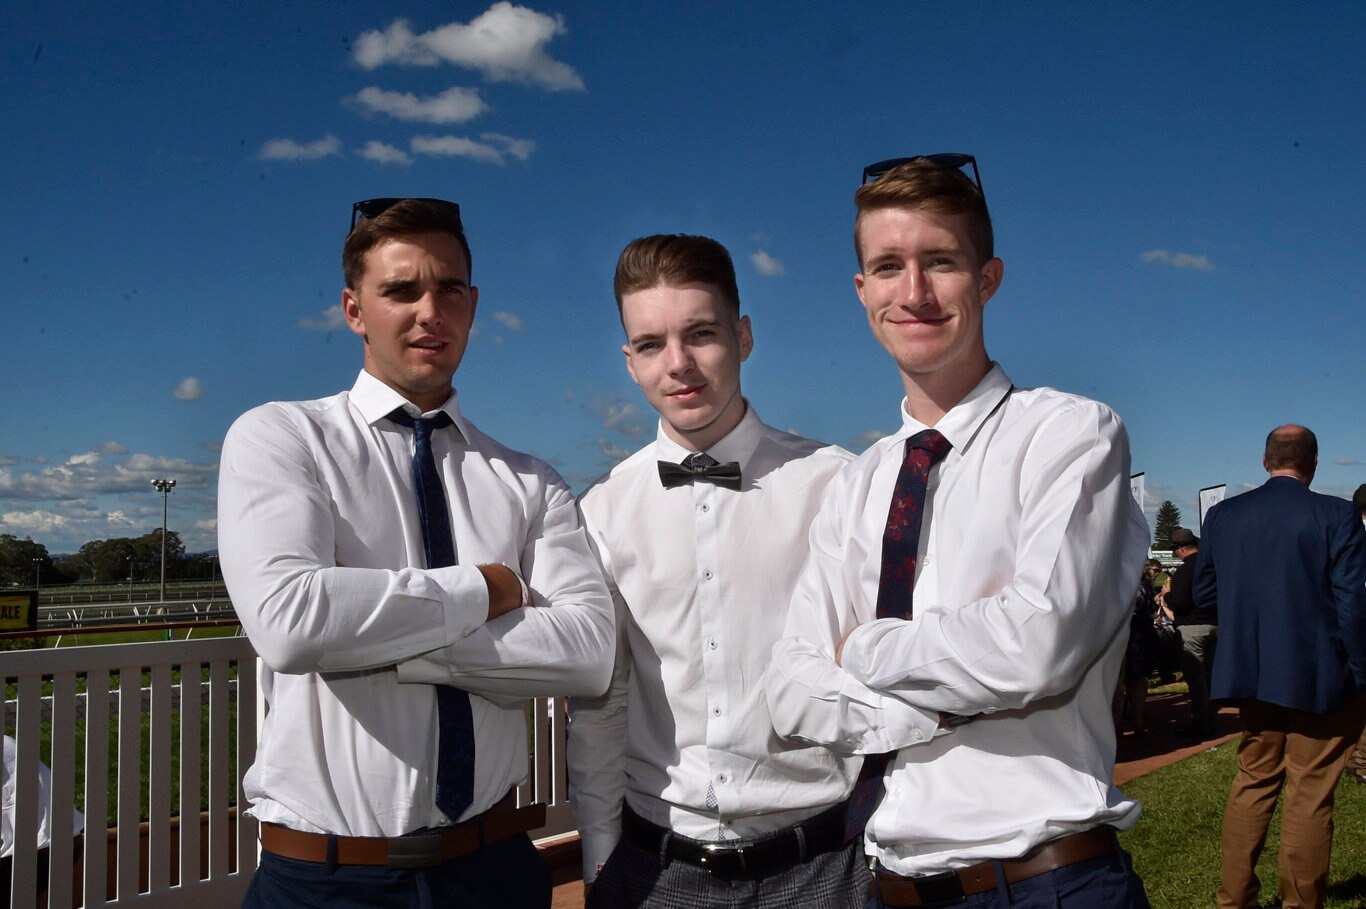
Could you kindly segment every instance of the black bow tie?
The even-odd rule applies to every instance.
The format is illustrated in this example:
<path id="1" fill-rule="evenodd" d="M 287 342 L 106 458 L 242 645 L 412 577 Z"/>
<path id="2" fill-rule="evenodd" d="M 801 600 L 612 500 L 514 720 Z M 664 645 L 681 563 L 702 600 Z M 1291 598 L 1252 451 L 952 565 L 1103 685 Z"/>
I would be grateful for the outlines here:
<path id="1" fill-rule="evenodd" d="M 661 482 L 666 489 L 691 483 L 699 479 L 712 483 L 720 487 L 738 491 L 741 487 L 741 470 L 738 462 L 719 463 L 708 455 L 700 452 L 689 455 L 681 465 L 666 461 L 658 461 L 658 469 Z"/>

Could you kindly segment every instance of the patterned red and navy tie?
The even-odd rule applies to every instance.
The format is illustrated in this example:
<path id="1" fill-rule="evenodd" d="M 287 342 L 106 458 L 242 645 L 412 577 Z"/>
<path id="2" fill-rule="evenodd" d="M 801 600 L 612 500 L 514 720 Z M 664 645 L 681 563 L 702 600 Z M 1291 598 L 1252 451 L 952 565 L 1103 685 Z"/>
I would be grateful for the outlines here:
<path id="1" fill-rule="evenodd" d="M 909 438 L 894 489 L 883 539 L 882 562 L 876 610 L 877 619 L 894 618 L 909 620 L 913 618 L 913 591 L 916 575 L 918 546 L 922 525 L 928 475 L 932 467 L 945 457 L 952 445 L 936 430 L 924 430 Z M 863 765 L 848 803 L 846 822 L 846 840 L 861 836 L 881 796 L 885 770 L 895 751 L 865 756 Z"/>
<path id="2" fill-rule="evenodd" d="M 438 684 L 435 688 L 438 710 L 438 758 L 435 799 L 437 807 L 454 822 L 473 801 L 475 746 L 471 705 L 468 693 L 452 686 Z M 400 408 L 389 414 L 390 421 L 414 429 L 415 443 L 411 469 L 417 496 L 428 569 L 455 565 L 455 555 L 447 502 L 430 444 L 431 432 L 453 425 L 450 416 L 443 412 L 431 418 L 413 418 Z"/>

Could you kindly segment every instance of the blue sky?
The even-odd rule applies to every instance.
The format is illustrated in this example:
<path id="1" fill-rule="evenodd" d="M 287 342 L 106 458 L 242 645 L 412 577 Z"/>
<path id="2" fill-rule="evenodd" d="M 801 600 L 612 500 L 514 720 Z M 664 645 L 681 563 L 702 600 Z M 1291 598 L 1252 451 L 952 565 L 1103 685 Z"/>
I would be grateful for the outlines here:
<path id="1" fill-rule="evenodd" d="M 1366 7 L 1353 3 L 1079 4 L 730 4 L 288 3 L 96 5 L 22 0 L 0 12 L 0 166 L 7 186 L 0 236 L 6 382 L 0 383 L 0 529 L 69 552 L 88 539 L 141 534 L 160 524 L 161 502 L 149 479 L 175 476 L 169 522 L 193 550 L 213 548 L 217 449 L 233 418 L 261 401 L 318 397 L 349 387 L 360 364 L 360 342 L 339 323 L 340 251 L 352 200 L 387 195 L 445 196 L 463 206 L 481 296 L 476 335 L 456 382 L 465 412 L 499 440 L 550 459 L 577 489 L 653 435 L 654 419 L 624 371 L 610 281 L 617 253 L 632 237 L 658 232 L 708 233 L 731 248 L 757 345 L 742 377 L 747 396 L 769 423 L 857 449 L 898 425 L 899 382 L 893 364 L 873 342 L 852 288 L 852 198 L 863 164 L 893 155 L 962 150 L 977 154 L 1006 276 L 986 315 L 988 349 L 1019 385 L 1052 385 L 1106 400 L 1129 424 L 1136 470 L 1147 474 L 1149 516 L 1168 497 L 1193 521 L 1198 488 L 1228 482 L 1231 492 L 1260 483 L 1263 436 L 1281 422 L 1305 422 L 1321 439 L 1318 490 L 1346 496 L 1366 478 L 1366 325 L 1361 216 L 1366 207 L 1366 70 L 1359 62 Z"/>

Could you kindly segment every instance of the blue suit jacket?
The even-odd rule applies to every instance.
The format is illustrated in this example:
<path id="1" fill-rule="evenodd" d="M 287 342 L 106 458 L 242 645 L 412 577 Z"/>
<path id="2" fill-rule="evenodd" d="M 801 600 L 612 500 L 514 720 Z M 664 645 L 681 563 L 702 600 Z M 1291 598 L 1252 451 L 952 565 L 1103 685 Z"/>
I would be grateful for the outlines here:
<path id="1" fill-rule="evenodd" d="M 1210 695 L 1217 699 L 1253 699 L 1315 713 L 1329 713 L 1366 686 L 1366 536 L 1360 519 L 1348 501 L 1312 492 L 1294 477 L 1271 477 L 1263 486 L 1215 505 L 1206 516 L 1194 583 L 1196 605 L 1218 604 L 1219 632 Z"/>

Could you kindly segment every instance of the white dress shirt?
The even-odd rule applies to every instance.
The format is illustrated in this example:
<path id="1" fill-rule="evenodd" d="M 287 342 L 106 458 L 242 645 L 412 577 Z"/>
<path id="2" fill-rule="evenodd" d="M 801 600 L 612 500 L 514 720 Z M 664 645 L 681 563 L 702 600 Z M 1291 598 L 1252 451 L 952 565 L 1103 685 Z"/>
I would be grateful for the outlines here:
<path id="1" fill-rule="evenodd" d="M 16 811 L 17 783 L 16 771 L 18 746 L 16 740 L 8 735 L 3 735 L 3 762 L 0 766 L 0 858 L 12 857 L 15 843 L 14 828 L 14 818 Z M 38 814 L 36 847 L 40 849 L 48 847 L 51 842 L 52 811 L 51 806 L 51 773 L 49 768 L 39 761 L 37 785 L 27 793 L 27 797 L 36 798 Z M 84 817 L 79 810 L 72 810 L 72 835 L 79 834 L 84 830 Z M 8 905 L 10 893 L 4 893 L 4 905 Z"/>
<path id="2" fill-rule="evenodd" d="M 433 433 L 432 449 L 448 498 L 457 565 L 428 570 L 410 465 L 415 433 L 384 418 L 397 407 L 417 408 L 363 370 L 351 391 L 314 401 L 267 404 L 247 412 L 230 428 L 221 453 L 218 540 L 223 572 L 240 620 L 263 662 L 261 683 L 269 709 L 244 787 L 254 817 L 300 830 L 357 836 L 392 836 L 451 822 L 433 803 L 438 733 L 433 677 L 444 674 L 470 693 L 476 739 L 475 797 L 464 818 L 484 811 L 527 777 L 527 736 L 522 697 L 602 692 L 608 681 L 614 632 L 611 603 L 578 520 L 572 494 L 548 464 L 497 444 L 460 415 L 455 393 L 442 406 L 455 427 Z M 536 608 L 519 609 L 489 622 L 487 585 L 475 565 L 502 562 L 527 580 Z M 425 653 L 421 665 L 404 665 Z"/>
<path id="3" fill-rule="evenodd" d="M 774 649 L 770 705 L 779 732 L 849 754 L 899 749 L 885 776 L 885 793 L 867 828 L 867 850 L 895 874 L 918 875 L 1021 855 L 1038 843 L 1105 823 L 1125 828 L 1137 820 L 1139 806 L 1111 785 L 1115 744 L 1110 699 L 1123 655 L 1133 594 L 1146 553 L 1147 527 L 1130 493 L 1128 437 L 1118 417 L 1102 404 L 1051 389 L 1016 389 L 996 365 L 977 387 L 934 426 L 953 448 L 929 476 L 911 621 L 876 618 L 882 539 L 906 438 L 926 427 L 904 413 L 901 431 L 876 443 L 832 483 L 811 532 L 811 553 L 796 590 L 785 637 Z M 940 711 L 978 718 L 937 737 L 924 723 Z M 832 658 L 847 634 L 840 668 Z"/>
<path id="4" fill-rule="evenodd" d="M 776 738 L 762 687 L 771 649 L 782 631 L 797 571 L 805 556 L 808 528 L 827 482 L 851 457 L 846 451 L 769 428 L 750 407 L 739 425 L 707 452 L 719 462 L 740 462 L 743 486 L 736 492 L 702 481 L 665 490 L 656 469 L 658 460 L 680 463 L 689 453 L 659 431 L 657 440 L 627 459 L 583 494 L 579 505 L 617 606 L 619 639 L 613 683 L 604 698 L 571 698 L 568 766 L 571 794 L 583 846 L 585 881 L 592 881 L 619 839 L 622 798 L 643 818 L 691 838 L 710 840 L 755 836 L 791 825 L 846 798 L 858 765 L 826 750 Z"/>

